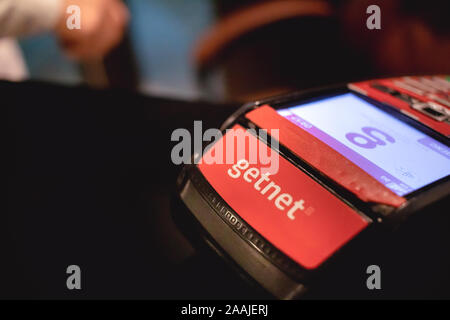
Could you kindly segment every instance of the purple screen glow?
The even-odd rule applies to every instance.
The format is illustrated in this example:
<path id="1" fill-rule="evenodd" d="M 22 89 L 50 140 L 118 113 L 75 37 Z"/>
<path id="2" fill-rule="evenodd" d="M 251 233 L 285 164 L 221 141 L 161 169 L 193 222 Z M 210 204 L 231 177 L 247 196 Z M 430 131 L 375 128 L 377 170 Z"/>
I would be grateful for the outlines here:
<path id="1" fill-rule="evenodd" d="M 409 125 L 381 110 L 362 99 L 351 93 L 340 95 L 284 109 L 278 110 L 278 113 L 325 143 L 357 165 L 394 192 L 401 196 L 412 192 L 449 175 L 450 171 L 450 148 Z"/>

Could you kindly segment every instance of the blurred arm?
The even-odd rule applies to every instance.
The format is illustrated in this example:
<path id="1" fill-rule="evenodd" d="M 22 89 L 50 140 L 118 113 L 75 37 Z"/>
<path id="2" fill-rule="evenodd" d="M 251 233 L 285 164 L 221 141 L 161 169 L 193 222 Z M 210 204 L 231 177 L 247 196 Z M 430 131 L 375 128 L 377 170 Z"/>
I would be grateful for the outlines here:
<path id="1" fill-rule="evenodd" d="M 0 37 L 10 36 L 14 37 L 41 32 L 51 29 L 55 26 L 60 18 L 62 10 L 62 0 L 0 0 Z"/>

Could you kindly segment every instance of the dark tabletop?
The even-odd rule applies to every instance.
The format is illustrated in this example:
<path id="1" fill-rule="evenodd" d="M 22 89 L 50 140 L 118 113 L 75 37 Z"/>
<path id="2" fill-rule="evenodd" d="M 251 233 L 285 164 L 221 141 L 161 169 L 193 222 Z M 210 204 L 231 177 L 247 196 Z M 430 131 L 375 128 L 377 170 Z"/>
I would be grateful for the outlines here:
<path id="1" fill-rule="evenodd" d="M 237 104 L 223 105 L 201 102 L 189 102 L 150 97 L 119 90 L 94 90 L 82 87 L 67 87 L 31 82 L 17 84 L 0 81 L 0 103 L 7 117 L 7 143 L 3 155 L 8 160 L 4 166 L 7 178 L 7 207 L 1 212 L 0 253 L 0 298 L 252 298 L 263 297 L 259 291 L 250 287 L 218 259 L 196 253 L 176 228 L 171 219 L 170 198 L 179 168 L 170 161 L 170 152 L 175 142 L 171 142 L 171 132 L 178 127 L 192 131 L 194 120 L 203 120 L 203 129 L 220 126 L 221 122 L 237 108 Z M 380 239 L 380 248 L 373 247 L 373 264 L 382 261 L 384 291 L 370 294 L 365 290 L 347 290 L 344 277 L 324 280 L 323 289 L 312 293 L 311 297 L 389 297 L 434 298 L 450 297 L 450 219 L 448 201 L 429 208 L 388 239 Z M 80 265 L 82 272 L 82 291 L 69 291 L 66 287 L 66 267 L 73 264 Z M 363 270 L 358 278 L 364 286 L 366 276 Z"/>

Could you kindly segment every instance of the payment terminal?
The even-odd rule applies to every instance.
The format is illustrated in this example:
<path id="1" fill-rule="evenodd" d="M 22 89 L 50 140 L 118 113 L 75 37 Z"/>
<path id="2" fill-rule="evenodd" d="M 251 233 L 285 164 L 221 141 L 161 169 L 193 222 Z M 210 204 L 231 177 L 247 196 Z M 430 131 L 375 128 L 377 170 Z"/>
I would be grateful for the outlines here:
<path id="1" fill-rule="evenodd" d="M 376 238 L 377 230 L 395 228 L 410 215 L 419 211 L 428 205 L 448 197 L 450 193 L 450 76 L 435 75 L 372 80 L 323 89 L 300 92 L 246 104 L 228 119 L 221 128 L 222 135 L 206 146 L 203 154 L 193 154 L 193 164 L 186 164 L 177 182 L 178 196 L 186 210 L 173 214 L 181 229 L 189 229 L 190 237 L 196 237 L 213 248 L 217 253 L 238 268 L 240 272 L 275 297 L 283 299 L 299 298 L 313 283 L 312 279 L 325 270 L 346 247 L 362 238 L 366 234 Z"/>

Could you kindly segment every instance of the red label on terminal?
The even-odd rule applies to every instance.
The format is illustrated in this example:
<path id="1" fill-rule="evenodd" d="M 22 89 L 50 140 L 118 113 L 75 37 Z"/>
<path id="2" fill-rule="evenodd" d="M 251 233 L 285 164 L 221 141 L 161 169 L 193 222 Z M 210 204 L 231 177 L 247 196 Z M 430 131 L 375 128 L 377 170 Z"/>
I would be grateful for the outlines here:
<path id="1" fill-rule="evenodd" d="M 314 269 L 320 265 L 342 246 L 365 228 L 369 222 L 355 211 L 287 160 L 279 155 L 264 143 L 241 127 L 237 125 L 204 154 L 203 159 L 211 159 L 217 154 L 233 152 L 235 160 L 209 164 L 204 161 L 197 166 L 211 185 L 226 202 L 232 207 L 234 211 L 267 240 L 284 253 L 302 266 L 308 269 Z M 271 157 L 271 161 L 278 162 L 269 164 L 258 156 L 253 158 L 249 149 L 253 145 L 258 144 L 258 154 L 265 154 L 275 153 L 277 157 Z M 227 144 L 231 136 L 233 140 L 246 141 L 246 144 Z M 238 148 L 245 148 L 244 152 L 239 152 Z"/>

